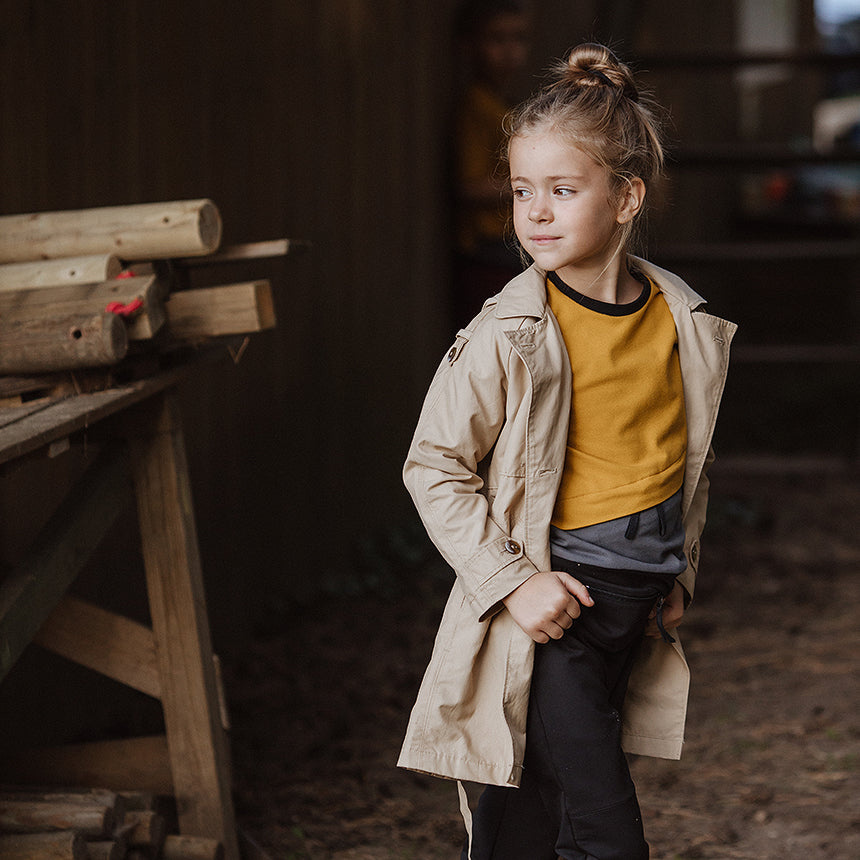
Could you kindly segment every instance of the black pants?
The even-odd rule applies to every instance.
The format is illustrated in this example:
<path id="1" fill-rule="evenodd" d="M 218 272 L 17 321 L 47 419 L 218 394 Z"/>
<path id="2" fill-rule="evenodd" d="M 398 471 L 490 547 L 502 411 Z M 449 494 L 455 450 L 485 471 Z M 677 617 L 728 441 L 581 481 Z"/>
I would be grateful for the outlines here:
<path id="1" fill-rule="evenodd" d="M 566 570 L 589 587 L 595 606 L 582 608 L 582 614 L 560 639 L 537 645 L 529 706 L 525 761 L 520 789 L 486 786 L 473 819 L 472 860 L 595 860 L 647 860 L 649 854 L 635 789 L 621 745 L 621 710 L 633 660 L 653 605 L 673 588 L 675 577 L 589 568 L 553 558 L 553 570 Z"/>

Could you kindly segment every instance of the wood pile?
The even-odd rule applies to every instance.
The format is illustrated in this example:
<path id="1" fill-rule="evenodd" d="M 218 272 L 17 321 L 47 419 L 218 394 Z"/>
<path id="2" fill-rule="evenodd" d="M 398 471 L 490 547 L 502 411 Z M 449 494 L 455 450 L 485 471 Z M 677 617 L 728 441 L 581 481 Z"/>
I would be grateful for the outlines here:
<path id="1" fill-rule="evenodd" d="M 174 831 L 175 814 L 171 798 L 142 792 L 120 792 L 92 789 L 79 790 L 4 788 L 0 790 L 0 857 L 4 860 L 222 860 L 224 851 L 222 843 L 212 838 L 177 835 Z"/>
<path id="2" fill-rule="evenodd" d="M 219 249 L 222 229 L 219 211 L 211 200 L 202 199 L 66 211 L 0 216 L 0 405 L 12 405 L 66 385 L 85 390 L 106 387 L 119 370 L 134 367 L 153 368 L 153 359 L 215 340 L 244 335 L 274 327 L 275 317 L 270 281 L 263 279 L 190 288 L 192 276 L 221 269 L 223 264 L 285 255 L 303 244 L 284 239 Z"/>

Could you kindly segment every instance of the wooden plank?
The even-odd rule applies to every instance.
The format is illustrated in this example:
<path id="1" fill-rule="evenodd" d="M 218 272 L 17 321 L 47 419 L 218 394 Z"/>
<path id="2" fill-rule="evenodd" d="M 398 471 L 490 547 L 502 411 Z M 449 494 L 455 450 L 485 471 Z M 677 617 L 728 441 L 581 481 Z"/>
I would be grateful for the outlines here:
<path id="1" fill-rule="evenodd" d="M 54 287 L 75 284 L 89 284 L 107 281 L 115 278 L 120 274 L 122 266 L 119 258 L 112 254 L 100 254 L 20 263 L 9 263 L 0 265 L 0 292 L 25 288 Z"/>
<path id="2" fill-rule="evenodd" d="M 66 595 L 53 611 L 36 635 L 33 641 L 41 646 L 155 698 L 162 694 L 158 670 L 155 641 L 151 630 L 144 625 L 74 597 Z"/>
<path id="3" fill-rule="evenodd" d="M 113 303 L 126 306 L 139 299 L 142 305 L 127 322 L 129 340 L 139 340 L 152 338 L 166 321 L 166 317 L 162 295 L 163 291 L 154 274 L 148 275 L 117 278 L 96 283 L 70 284 L 55 287 L 18 289 L 13 291 L 0 292 L 0 317 L 5 321 L 27 319 L 42 315 L 102 313 Z"/>
<path id="4" fill-rule="evenodd" d="M 167 303 L 168 331 L 173 338 L 192 341 L 206 338 L 257 332 L 274 327 L 276 321 L 270 281 L 265 280 L 256 281 L 199 289 L 178 291 L 171 294 Z"/>
<path id="5" fill-rule="evenodd" d="M 220 215 L 214 203 L 208 198 L 88 209 L 0 216 L 0 262 L 16 262 L 72 256 L 111 253 L 124 260 L 145 260 L 213 253 L 220 243 L 222 228 Z"/>
<path id="6" fill-rule="evenodd" d="M 306 240 L 300 240 L 284 238 L 271 240 L 227 246 L 221 249 L 216 253 L 211 255 L 178 259 L 174 261 L 177 265 L 184 267 L 206 267 L 225 263 L 279 257 L 306 250 L 311 244 Z"/>
<path id="7" fill-rule="evenodd" d="M 230 767 L 226 736 L 221 725 L 217 689 L 184 441 L 175 394 L 165 393 L 126 418 L 145 565 L 151 617 L 158 648 L 163 707 L 181 834 L 214 837 L 224 843 L 226 860 L 240 860 L 231 792 Z"/>
<path id="8" fill-rule="evenodd" d="M 49 786 L 80 785 L 110 785 L 119 790 L 137 790 L 153 792 L 157 794 L 173 794 L 173 786 L 166 737 L 161 735 L 135 738 L 99 741 L 26 750 L 8 754 L 0 760 L 0 772 L 5 780 Z"/>
<path id="9" fill-rule="evenodd" d="M 69 398 L 40 410 L 0 429 L 0 464 L 43 448 L 54 440 L 73 433 L 127 408 L 171 386 L 187 375 L 190 367 L 186 364 L 120 387 L 84 394 Z M 195 356 L 195 364 L 228 354 L 217 348 L 198 351 Z"/>
<path id="10" fill-rule="evenodd" d="M 0 585 L 0 681 L 4 677 L 63 596 L 100 541 L 129 500 L 130 495 L 127 469 L 121 448 L 116 444 L 104 450 L 49 519 L 19 564 Z"/>
<path id="11" fill-rule="evenodd" d="M 19 398 L 9 398 L 9 400 L 0 401 L 2 404 L 2 409 L 0 409 L 0 431 L 8 425 L 28 417 L 54 404 L 56 401 L 50 398 L 45 398 L 28 401 L 27 403 L 20 403 Z"/>

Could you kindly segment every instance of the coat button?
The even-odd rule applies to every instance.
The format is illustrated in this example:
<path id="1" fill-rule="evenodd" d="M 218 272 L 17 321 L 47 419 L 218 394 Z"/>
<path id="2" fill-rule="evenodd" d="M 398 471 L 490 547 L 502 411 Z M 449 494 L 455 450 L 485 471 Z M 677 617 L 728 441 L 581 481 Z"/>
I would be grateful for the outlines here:
<path id="1" fill-rule="evenodd" d="M 694 544 L 691 548 L 690 553 L 691 561 L 694 565 L 698 563 L 698 544 Z"/>
<path id="2" fill-rule="evenodd" d="M 451 347 L 447 355 L 447 359 L 449 363 L 453 361 L 457 354 L 457 350 L 455 346 Z"/>
<path id="3" fill-rule="evenodd" d="M 520 544 L 516 541 L 511 539 L 507 539 L 504 544 L 504 548 L 506 552 L 510 553 L 515 555 L 520 553 L 521 549 Z"/>

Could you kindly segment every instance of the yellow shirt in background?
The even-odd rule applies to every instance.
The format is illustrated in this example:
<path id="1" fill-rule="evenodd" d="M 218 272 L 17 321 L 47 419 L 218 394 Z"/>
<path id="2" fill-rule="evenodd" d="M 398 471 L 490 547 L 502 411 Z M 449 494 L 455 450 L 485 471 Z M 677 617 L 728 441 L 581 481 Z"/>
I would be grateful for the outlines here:
<path id="1" fill-rule="evenodd" d="M 495 94 L 481 83 L 474 83 L 468 88 L 458 112 L 456 130 L 456 179 L 461 187 L 495 177 L 500 180 L 500 155 L 504 137 L 502 127 L 503 120 L 510 107 Z M 461 203 L 458 225 L 458 243 L 461 250 L 468 252 L 484 241 L 499 241 L 503 239 L 508 218 L 508 208 L 500 192 L 498 201 L 466 206 Z"/>

